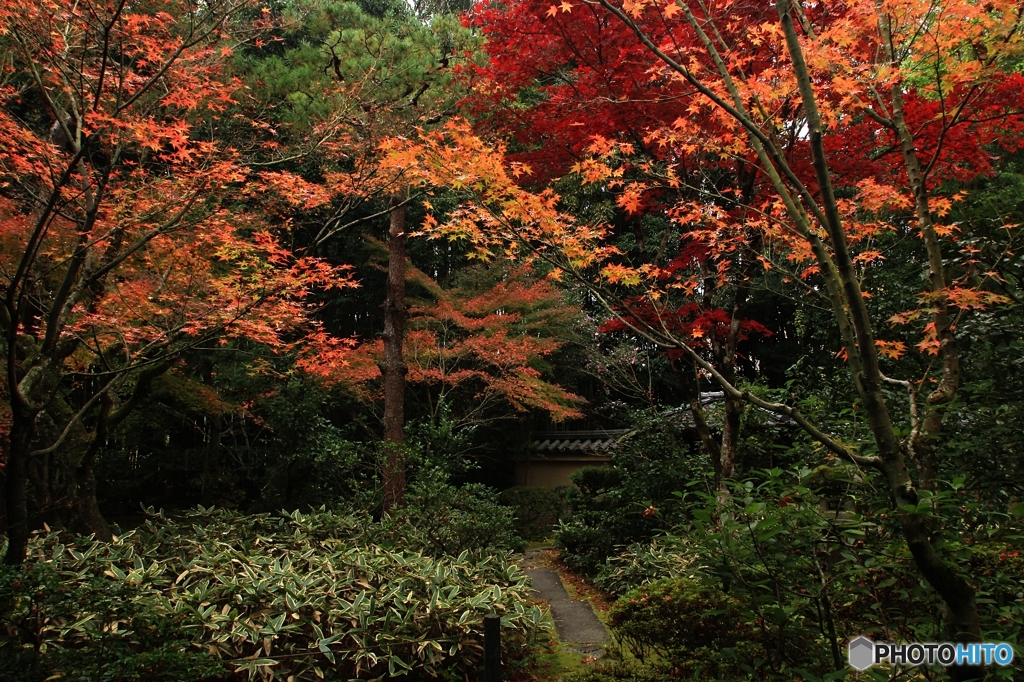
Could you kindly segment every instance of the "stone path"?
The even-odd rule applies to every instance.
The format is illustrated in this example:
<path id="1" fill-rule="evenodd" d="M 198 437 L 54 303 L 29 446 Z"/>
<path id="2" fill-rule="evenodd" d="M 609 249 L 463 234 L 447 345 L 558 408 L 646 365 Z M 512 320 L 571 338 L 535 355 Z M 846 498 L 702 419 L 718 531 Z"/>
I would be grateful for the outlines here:
<path id="1" fill-rule="evenodd" d="M 596 615 L 588 602 L 571 600 L 556 571 L 552 569 L 537 566 L 542 555 L 540 549 L 528 550 L 524 558 L 524 568 L 537 595 L 548 602 L 559 640 L 566 650 L 598 658 L 604 653 L 603 644 L 610 641 L 609 633 Z"/>

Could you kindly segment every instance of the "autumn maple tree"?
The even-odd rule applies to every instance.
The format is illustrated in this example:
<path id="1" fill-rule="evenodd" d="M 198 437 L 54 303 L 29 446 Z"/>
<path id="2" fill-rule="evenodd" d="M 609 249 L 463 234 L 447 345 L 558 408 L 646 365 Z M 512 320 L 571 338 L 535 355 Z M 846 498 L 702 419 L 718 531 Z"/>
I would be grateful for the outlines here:
<path id="1" fill-rule="evenodd" d="M 692 150 L 682 157 L 675 147 L 655 143 L 647 134 L 665 121 L 691 116 L 690 101 L 679 95 L 680 85 L 669 79 L 648 77 L 649 56 L 622 24 L 613 20 L 599 7 L 582 5 L 574 15 L 570 4 L 517 3 L 511 6 L 483 3 L 471 18 L 487 37 L 491 61 L 472 74 L 483 83 L 466 102 L 479 130 L 511 139 L 514 159 L 528 165 L 532 172 L 528 182 L 534 185 L 562 175 L 557 184 L 565 209 L 583 220 L 602 220 L 611 226 L 607 240 L 623 252 L 617 258 L 635 268 L 645 263 L 659 267 L 661 279 L 686 280 L 686 287 L 655 303 L 640 295 L 621 312 L 656 318 L 673 327 L 689 327 L 684 334 L 733 384 L 738 380 L 739 350 L 747 339 L 774 333 L 749 316 L 750 285 L 760 266 L 752 243 L 756 231 L 723 247 L 707 240 L 713 235 L 667 219 L 671 206 L 701 195 L 692 184 L 658 182 L 657 176 L 668 163 L 691 168 L 704 187 L 714 187 L 719 192 L 753 192 L 754 170 L 741 159 L 720 158 L 713 150 Z M 725 397 L 725 418 L 719 434 L 706 427 L 709 416 L 700 396 L 699 370 L 683 354 L 668 350 L 672 369 L 720 482 L 732 477 L 745 402 L 729 395 Z M 645 176 L 654 181 L 651 192 L 635 192 L 635 180 Z M 608 332 L 624 330 L 618 321 L 603 327 Z M 594 164 L 596 155 L 604 156 L 604 163 Z"/>
<path id="2" fill-rule="evenodd" d="M 417 3 L 415 8 L 401 2 L 384 2 L 376 5 L 318 0 L 291 2 L 281 18 L 281 41 L 299 44 L 276 58 L 274 45 L 267 48 L 268 55 L 253 71 L 265 85 L 273 85 L 289 103 L 278 107 L 290 128 L 309 131 L 311 157 L 319 164 L 318 172 L 303 172 L 287 166 L 288 152 L 282 148 L 260 163 L 273 164 L 264 173 L 300 214 L 318 210 L 325 218 L 313 222 L 308 215 L 292 216 L 297 224 L 313 223 L 309 240 L 298 245 L 310 253 L 330 252 L 342 232 L 368 229 L 377 220 L 387 218 L 388 265 L 384 296 L 383 357 L 382 471 L 385 510 L 401 504 L 405 491 L 404 438 L 407 363 L 403 355 L 407 303 L 405 299 L 407 233 L 414 227 L 406 224 L 407 207 L 420 197 L 409 190 L 400 173 L 392 173 L 376 164 L 379 143 L 390 136 L 407 134 L 417 126 L 429 128 L 453 113 L 462 90 L 453 76 L 459 66 L 470 58 L 477 41 L 455 16 L 444 14 L 445 3 Z M 326 339 L 322 339 L 341 348 L 352 340 Z M 307 122 L 295 126 L 303 115 Z M 290 70 L 295 77 L 281 76 Z"/>
<path id="3" fill-rule="evenodd" d="M 289 332 L 309 323 L 304 297 L 310 290 L 351 284 L 344 272 L 311 258 L 295 258 L 256 214 L 227 205 L 257 183 L 236 151 L 210 133 L 233 106 L 239 84 L 223 73 L 234 30 L 247 3 L 228 0 L 186 6 L 98 0 L 73 4 L 8 2 L 0 6 L 0 39 L 10 57 L 0 95 L 0 211 L 4 227 L 2 263 L 4 302 L 0 309 L 9 414 L 4 433 L 7 564 L 23 561 L 29 528 L 29 506 L 44 520 L 103 536 L 110 536 L 96 506 L 93 462 L 111 430 L 138 404 L 154 378 L 169 370 L 186 349 L 237 334 L 277 349 L 289 342 Z"/>
<path id="4" fill-rule="evenodd" d="M 436 420 L 446 408 L 456 427 L 485 424 L 530 409 L 546 413 L 555 421 L 579 417 L 582 400 L 552 381 L 544 371 L 548 358 L 562 347 L 578 322 L 578 309 L 566 300 L 565 292 L 527 267 L 497 264 L 470 268 L 462 274 L 456 287 L 443 288 L 416 267 L 409 267 L 409 282 L 427 295 L 409 308 L 408 332 L 404 340 L 403 354 L 408 364 L 407 380 L 413 393 L 424 403 L 427 416 Z M 383 339 L 365 342 L 350 350 L 341 345 L 335 352 L 320 353 L 301 360 L 300 366 L 356 398 L 372 410 L 383 401 L 382 368 L 386 359 Z"/>
<path id="5" fill-rule="evenodd" d="M 518 160 L 504 170 L 501 159 L 463 128 L 393 149 L 392 157 L 428 182 L 475 188 L 478 199 L 443 225 L 433 226 L 434 233 L 472 239 L 481 249 L 510 248 L 546 260 L 584 287 L 626 328 L 657 345 L 683 354 L 731 396 L 792 419 L 837 457 L 883 474 L 897 509 L 904 538 L 920 572 L 946 603 L 950 637 L 976 639 L 982 632 L 974 592 L 964 575 L 940 554 L 918 486 L 932 486 L 935 449 L 941 448 L 943 414 L 958 391 L 960 357 L 953 318 L 1004 300 L 976 278 L 968 280 L 946 265 L 947 254 L 956 250 L 956 226 L 942 223 L 956 197 L 945 193 L 943 181 L 986 173 L 991 151 L 1020 147 L 1020 76 L 1013 71 L 1020 44 L 1020 8 L 1012 3 L 862 2 L 833 7 L 782 2 L 765 7 L 733 2 L 602 2 L 524 5 L 537 14 L 530 26 L 554 21 L 552 28 L 517 32 L 524 44 L 535 39 L 542 52 L 579 25 L 618 26 L 616 42 L 590 41 L 588 55 L 606 50 L 642 66 L 633 73 L 672 91 L 651 109 L 672 99 L 686 107 L 673 118 L 654 117 L 642 131 L 644 144 L 662 151 L 636 162 L 637 176 L 624 176 L 618 159 L 634 156 L 633 140 L 593 139 L 576 169 L 586 180 L 617 194 L 619 206 L 635 213 L 665 188 L 689 190 L 663 211 L 684 233 L 676 248 L 683 252 L 695 234 L 703 247 L 725 253 L 742 247 L 761 268 L 791 268 L 790 283 L 807 295 L 819 297 L 831 311 L 857 399 L 867 418 L 874 454 L 864 454 L 787 404 L 767 401 L 738 386 L 698 350 L 699 331 L 668 322 L 659 309 L 680 290 L 699 294 L 703 283 L 684 272 L 668 272 L 660 263 L 631 264 L 608 240 L 611 225 L 580 225 L 559 211 L 559 197 L 549 189 L 536 194 L 523 191 L 515 181 L 530 169 Z M 874 245 L 890 232 L 914 239 L 925 276 L 919 307 L 893 320 L 926 319 L 922 339 L 896 338 L 873 313 L 862 278 L 885 257 Z M 936 358 L 919 377 L 888 377 L 882 364 L 912 348 Z M 548 80 L 548 93 L 575 92 L 589 75 L 585 66 L 580 73 Z M 736 179 L 718 184 L 703 162 L 715 161 Z M 885 385 L 901 387 L 909 399 L 905 405 L 887 398 Z M 583 54 L 573 64 L 590 64 Z"/>

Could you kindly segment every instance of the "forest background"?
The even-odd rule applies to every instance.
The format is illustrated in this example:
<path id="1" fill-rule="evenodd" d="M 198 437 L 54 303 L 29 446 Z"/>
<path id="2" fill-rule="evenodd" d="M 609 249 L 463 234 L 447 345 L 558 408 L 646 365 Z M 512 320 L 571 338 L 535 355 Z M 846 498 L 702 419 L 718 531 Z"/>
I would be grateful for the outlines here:
<path id="1" fill-rule="evenodd" d="M 517 657 L 528 657 L 543 625 L 510 558 L 487 559 L 557 527 L 564 562 L 619 597 L 611 621 L 630 658 L 588 675 L 655 679 L 683 674 L 719 679 L 837 679 L 851 674 L 840 651 L 850 637 L 1017 642 L 1024 617 L 1021 256 L 1024 191 L 1020 7 L 1008 2 L 851 2 L 838 7 L 731 2 L 423 3 L 292 1 L 2 3 L 0 198 L 4 384 L 2 389 L 5 638 L 0 649 L 23 660 L 26 680 L 82 669 L 110 679 L 343 676 L 466 674 L 479 662 L 475 613 L 501 609 Z M 612 468 L 580 471 L 573 488 L 556 493 L 513 487 L 515 461 L 535 431 L 625 428 Z M 379 562 L 332 588 L 301 578 L 325 545 L 331 567 Z M 407 633 L 357 595 L 370 587 L 393 598 Z M 443 574 L 477 595 L 464 604 L 422 576 Z M 232 561 L 273 587 L 248 593 Z M 969 680 L 978 671 L 954 667 L 927 674 Z M 395 564 L 421 576 L 395 588 Z M 445 594 L 449 620 L 428 617 Z M 222 535 L 238 536 L 246 551 L 237 557 Z"/>

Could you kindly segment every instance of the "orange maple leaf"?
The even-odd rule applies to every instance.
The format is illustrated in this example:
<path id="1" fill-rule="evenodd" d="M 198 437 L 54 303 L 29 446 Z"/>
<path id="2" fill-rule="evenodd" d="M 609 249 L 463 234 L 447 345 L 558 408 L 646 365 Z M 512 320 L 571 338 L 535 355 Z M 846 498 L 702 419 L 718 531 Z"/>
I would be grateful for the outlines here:
<path id="1" fill-rule="evenodd" d="M 856 255 L 854 258 L 854 263 L 869 263 L 876 260 L 884 260 L 884 256 L 881 252 L 874 250 L 866 250 Z"/>
<path id="2" fill-rule="evenodd" d="M 906 350 L 906 343 L 899 341 L 888 341 L 876 339 L 875 344 L 879 355 L 893 359 L 899 359 Z"/>
<path id="3" fill-rule="evenodd" d="M 918 345 L 918 350 L 929 355 L 938 355 L 941 345 L 937 335 L 935 322 L 927 324 L 924 330 L 924 338 Z"/>
<path id="4" fill-rule="evenodd" d="M 931 202 L 932 210 L 936 212 L 941 217 L 948 215 L 952 207 L 952 202 L 950 199 L 943 197 L 932 197 Z"/>
<path id="5" fill-rule="evenodd" d="M 631 214 L 639 212 L 640 208 L 640 201 L 641 197 L 638 189 L 631 187 L 616 199 L 617 204 Z"/>

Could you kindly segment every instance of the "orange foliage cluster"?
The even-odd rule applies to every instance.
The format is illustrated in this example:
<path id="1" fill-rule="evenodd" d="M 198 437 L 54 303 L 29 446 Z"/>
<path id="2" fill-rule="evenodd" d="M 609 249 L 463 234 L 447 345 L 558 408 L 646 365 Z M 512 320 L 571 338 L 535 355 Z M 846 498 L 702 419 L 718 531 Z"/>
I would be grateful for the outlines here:
<path id="1" fill-rule="evenodd" d="M 111 363 L 123 370 L 206 339 L 242 336 L 274 348 L 288 347 L 298 330 L 311 325 L 307 295 L 314 289 L 354 286 L 348 271 L 313 258 L 297 257 L 282 244 L 280 231 L 262 221 L 258 208 L 242 209 L 229 203 L 273 189 L 275 177 L 253 175 L 235 150 L 209 132 L 234 104 L 239 84 L 225 73 L 231 20 L 246 4 L 225 0 L 161 11 L 116 0 L 88 0 L 77 2 L 4 0 L 0 5 L 0 38 L 14 48 L 7 75 L 25 79 L 21 86 L 0 89 L 0 270 L 7 292 L 7 311 L 19 327 L 14 331 L 39 340 L 64 339 L 75 349 L 65 357 L 78 369 Z"/>
<path id="2" fill-rule="evenodd" d="M 481 404 L 500 399 L 520 411 L 530 408 L 546 411 L 556 421 L 580 416 L 581 398 L 546 380 L 539 368 L 545 358 L 560 348 L 565 341 L 544 335 L 545 327 L 573 314 L 565 309 L 562 294 L 551 282 L 535 277 L 528 267 L 508 271 L 498 283 L 483 292 L 470 285 L 437 292 L 436 302 L 411 306 L 403 353 L 408 367 L 407 382 L 436 388 L 445 393 L 455 390 L 464 392 Z M 378 340 L 355 346 L 339 342 L 334 352 L 307 357 L 299 363 L 305 370 L 347 390 L 365 400 L 379 399 L 381 371 L 384 355 L 383 341 Z"/>

